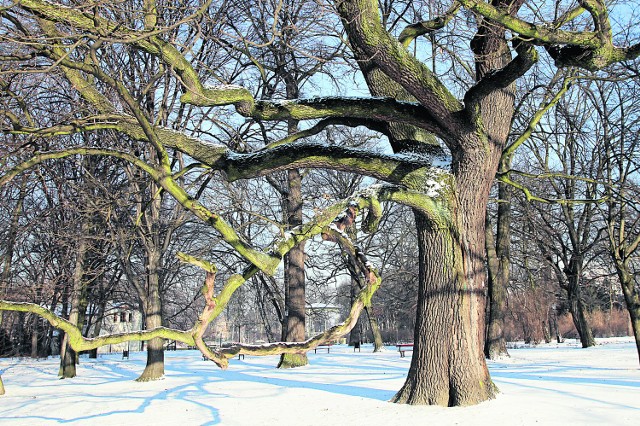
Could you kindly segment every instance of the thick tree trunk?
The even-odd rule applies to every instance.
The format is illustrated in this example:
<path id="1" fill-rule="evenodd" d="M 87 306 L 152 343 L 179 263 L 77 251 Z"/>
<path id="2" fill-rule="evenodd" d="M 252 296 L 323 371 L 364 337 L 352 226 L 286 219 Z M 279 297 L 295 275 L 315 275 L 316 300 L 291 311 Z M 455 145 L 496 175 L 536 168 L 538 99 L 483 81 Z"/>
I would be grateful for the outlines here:
<path id="1" fill-rule="evenodd" d="M 147 342 L 147 359 L 145 368 L 143 372 L 135 381 L 142 382 L 157 380 L 161 379 L 164 375 L 164 347 L 162 338 L 155 338 Z M 147 315 L 145 322 L 147 329 L 152 329 L 162 325 L 161 317 L 159 313 Z M 159 302 L 157 306 L 159 309 Z"/>
<path id="2" fill-rule="evenodd" d="M 364 307 L 371 331 L 374 343 L 374 348 L 373 352 L 380 352 L 385 348 L 378 324 L 370 304 Z M 360 316 L 356 325 L 351 331 L 349 335 L 349 346 L 357 347 L 359 348 L 362 342 L 362 331 L 361 320 L 362 322 L 364 317 Z M 352 275 L 350 305 L 354 303 L 357 291 L 363 289 L 357 279 L 353 278 L 355 271 L 354 265 L 351 265 L 351 271 Z"/>
<path id="3" fill-rule="evenodd" d="M 160 254 L 157 250 L 148 252 L 147 267 L 148 274 L 147 278 L 147 293 L 144 304 L 145 312 L 145 321 L 146 329 L 149 330 L 162 326 L 162 308 L 160 294 L 159 270 L 160 262 Z M 156 338 L 148 341 L 147 348 L 147 360 L 145 368 L 142 374 L 135 380 L 140 382 L 158 380 L 164 376 L 164 347 L 162 338 Z"/>
<path id="4" fill-rule="evenodd" d="M 620 261 L 616 261 L 615 264 L 622 288 L 627 308 L 631 321 L 631 325 L 635 340 L 640 363 L 640 295 L 636 286 L 633 276 L 626 266 Z"/>
<path id="5" fill-rule="evenodd" d="M 60 379 L 68 378 L 72 378 L 76 376 L 76 352 L 69 346 L 68 338 L 65 334 L 63 341 L 64 351 L 61 355 L 61 362 L 59 371 L 59 375 Z"/>
<path id="6" fill-rule="evenodd" d="M 394 402 L 450 406 L 475 404 L 493 397 L 496 389 L 491 380 L 483 356 L 484 279 L 483 266 L 483 246 L 472 248 L 470 235 L 455 235 L 455 229 L 445 230 L 435 225 L 419 212 L 415 212 L 419 246 L 419 281 L 418 302 L 412 361 L 406 382 L 393 399 Z M 483 233 L 484 215 L 482 215 L 477 231 Z"/>
<path id="7" fill-rule="evenodd" d="M 305 274 L 304 263 L 305 255 L 304 250 L 305 244 L 301 243 L 293 248 L 285 258 L 285 283 L 287 290 L 285 295 L 286 317 L 286 332 L 284 340 L 290 342 L 300 342 L 305 340 L 305 317 L 306 313 L 305 290 Z M 302 223 L 302 194 L 301 190 L 302 180 L 300 173 L 297 169 L 287 171 L 289 188 L 286 200 L 287 214 L 287 223 L 291 228 Z M 277 368 L 292 368 L 307 365 L 308 361 L 306 353 L 298 353 L 294 354 L 282 354 Z"/>
<path id="8" fill-rule="evenodd" d="M 508 356 L 504 331 L 504 319 L 506 307 L 506 295 L 509 278 L 510 256 L 511 191 L 505 183 L 499 183 L 499 197 L 497 227 L 497 236 L 494 241 L 492 227 L 488 218 L 486 222 L 488 278 L 488 296 L 487 329 L 484 350 L 485 356 L 490 359 L 496 359 L 502 356 Z"/>

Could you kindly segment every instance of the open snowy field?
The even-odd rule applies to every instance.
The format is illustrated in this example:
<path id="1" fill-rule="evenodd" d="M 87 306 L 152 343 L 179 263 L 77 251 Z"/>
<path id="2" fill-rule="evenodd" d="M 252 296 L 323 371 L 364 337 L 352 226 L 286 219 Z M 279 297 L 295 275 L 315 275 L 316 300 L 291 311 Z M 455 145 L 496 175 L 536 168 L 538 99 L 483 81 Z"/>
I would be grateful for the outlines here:
<path id="1" fill-rule="evenodd" d="M 637 354 L 630 338 L 600 339 L 597 347 L 582 350 L 572 341 L 559 345 L 543 345 L 533 348 L 510 349 L 511 358 L 488 363 L 493 379 L 502 392 L 496 399 L 473 407 L 453 408 L 405 406 L 387 402 L 402 385 L 411 357 L 401 358 L 393 348 L 374 355 L 366 345 L 360 354 L 345 346 L 332 347 L 330 354 L 309 354 L 311 365 L 300 369 L 281 371 L 275 369 L 277 357 L 248 357 L 244 360 L 232 360 L 229 370 L 221 371 L 195 351 L 166 352 L 166 379 L 149 383 L 133 382 L 144 366 L 144 353 L 133 353 L 130 360 L 122 360 L 120 354 L 105 355 L 97 360 L 82 359 L 78 377 L 70 380 L 57 380 L 57 358 L 44 360 L 18 359 L 0 359 L 0 368 L 7 392 L 0 400 L 0 425 L 94 424 L 107 425 L 185 425 L 211 424 L 234 425 L 399 425 L 404 424 L 457 425 L 585 425 L 640 425 L 640 371 Z"/>

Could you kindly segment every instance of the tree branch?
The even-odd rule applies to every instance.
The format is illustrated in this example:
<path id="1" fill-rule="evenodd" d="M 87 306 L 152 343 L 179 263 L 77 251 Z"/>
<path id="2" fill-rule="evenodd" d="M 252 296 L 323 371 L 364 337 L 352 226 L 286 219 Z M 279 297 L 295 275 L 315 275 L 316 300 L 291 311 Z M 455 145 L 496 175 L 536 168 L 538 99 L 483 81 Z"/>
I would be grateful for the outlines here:
<path id="1" fill-rule="evenodd" d="M 35 304 L 26 302 L 13 302 L 4 300 L 0 300 L 0 310 L 23 312 L 30 312 L 36 314 L 45 319 L 53 326 L 62 330 L 69 335 L 69 342 L 73 349 L 78 352 L 92 349 L 111 344 L 116 344 L 128 341 L 147 341 L 157 337 L 180 341 L 190 345 L 194 345 L 194 341 L 189 332 L 163 327 L 159 327 L 152 330 L 145 330 L 113 334 L 91 338 L 84 337 L 80 329 L 70 322 L 60 317 L 52 311 Z"/>
<path id="2" fill-rule="evenodd" d="M 506 88 L 527 72 L 538 60 L 538 55 L 533 45 L 520 41 L 516 43 L 516 50 L 519 54 L 503 68 L 487 74 L 476 84 L 467 91 L 464 98 L 466 106 L 473 105 L 488 94 L 493 93 L 497 90 Z"/>
<path id="3" fill-rule="evenodd" d="M 234 105 L 238 113 L 246 117 L 267 121 L 293 119 L 298 120 L 306 120 L 328 118 L 343 118 L 346 125 L 353 125 L 355 120 L 362 120 L 358 123 L 364 125 L 374 122 L 398 122 L 410 124 L 431 131 L 439 130 L 434 118 L 427 109 L 417 103 L 399 102 L 392 98 L 362 98 L 332 97 L 278 101 L 256 101 L 248 90 L 240 86 L 226 85 L 206 88 L 199 93 L 191 92 L 184 94 L 181 98 L 181 102 L 201 106 L 219 106 Z"/>
<path id="4" fill-rule="evenodd" d="M 504 149 L 501 160 L 501 172 L 507 171 L 505 167 L 510 168 L 511 160 L 515 152 L 525 141 L 529 139 L 531 135 L 545 114 L 558 103 L 571 86 L 574 79 L 573 75 L 566 77 L 561 88 L 552 99 L 542 104 L 538 109 L 529 122 L 525 131 L 514 141 Z"/>
<path id="5" fill-rule="evenodd" d="M 613 45 L 610 23 L 606 5 L 600 0 L 584 0 L 580 2 L 582 7 L 575 8 L 564 14 L 557 20 L 548 24 L 536 25 L 523 20 L 511 15 L 508 10 L 498 8 L 487 2 L 479 0 L 459 0 L 464 7 L 477 13 L 488 19 L 498 23 L 517 34 L 523 39 L 531 43 L 544 46 L 559 67 L 574 66 L 593 71 L 599 70 L 614 63 L 637 58 L 640 54 L 640 43 L 629 47 L 617 47 Z M 594 22 L 594 31 L 567 31 L 559 29 L 561 25 L 579 16 L 583 10 L 588 10 L 592 15 Z"/>
<path id="6" fill-rule="evenodd" d="M 314 168 L 323 168 L 362 173 L 378 179 L 412 188 L 419 188 L 428 177 L 432 159 L 428 156 L 409 156 L 379 154 L 366 150 L 330 145 L 310 143 L 288 143 L 290 140 L 278 141 L 274 147 L 250 153 L 234 153 L 223 145 L 211 144 L 170 129 L 155 127 L 154 132 L 163 145 L 180 151 L 207 166 L 225 172 L 230 181 L 266 175 L 275 171 L 301 167 Z M 133 117 L 121 115 L 96 115 L 47 128 L 33 128 L 20 125 L 18 118 L 8 112 L 0 112 L 10 119 L 12 126 L 1 130 L 6 134 L 31 134 L 41 136 L 67 135 L 82 132 L 109 129 L 120 131 L 137 140 L 147 141 L 146 134 Z M 124 152 L 108 150 L 90 150 L 86 148 L 77 148 L 77 150 L 67 154 L 63 152 L 49 153 L 41 159 L 34 159 L 35 163 L 26 164 L 24 170 L 46 159 L 59 158 L 74 154 L 125 156 Z M 126 161 L 134 161 L 135 157 L 129 156 Z"/>
<path id="7" fill-rule="evenodd" d="M 376 0 L 342 0 L 336 2 L 337 9 L 346 30 L 353 45 L 357 45 L 363 51 L 358 53 L 359 59 L 374 62 L 381 71 L 399 84 L 422 105 L 429 110 L 430 114 L 439 126 L 434 131 L 444 138 L 448 137 L 446 129 L 454 133 L 460 128 L 455 125 L 459 123 L 455 113 L 462 110 L 463 106 L 429 68 L 411 54 L 394 38 L 390 35 L 382 25 Z"/>
<path id="8" fill-rule="evenodd" d="M 430 20 L 411 24 L 404 28 L 399 37 L 398 40 L 403 46 L 408 47 L 411 42 L 420 36 L 431 33 L 440 29 L 447 25 L 455 16 L 460 9 L 461 5 L 458 1 L 454 1 L 450 8 L 442 15 Z"/>

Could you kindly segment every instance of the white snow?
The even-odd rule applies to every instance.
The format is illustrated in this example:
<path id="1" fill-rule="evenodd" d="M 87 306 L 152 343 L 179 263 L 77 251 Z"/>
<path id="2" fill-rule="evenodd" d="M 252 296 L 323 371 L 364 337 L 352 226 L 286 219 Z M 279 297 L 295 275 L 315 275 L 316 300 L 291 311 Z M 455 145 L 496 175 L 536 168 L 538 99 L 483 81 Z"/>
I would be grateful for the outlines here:
<path id="1" fill-rule="evenodd" d="M 402 385 L 410 363 L 410 357 L 400 358 L 394 346 L 381 353 L 371 353 L 371 346 L 364 345 L 360 354 L 345 346 L 333 346 L 330 353 L 309 353 L 310 366 L 292 370 L 275 370 L 278 357 L 247 357 L 243 360 L 233 359 L 228 370 L 222 371 L 195 351 L 166 352 L 166 378 L 157 382 L 139 383 L 133 381 L 144 367 L 144 353 L 133 353 L 130 360 L 122 360 L 119 354 L 105 355 L 97 360 L 82 358 L 78 378 L 61 380 L 57 378 L 58 360 L 0 359 L 0 369 L 8 393 L 0 398 L 0 425 L 98 424 L 103 425 L 185 425 L 211 424 L 234 425 L 398 425 L 402 424 L 457 425 L 640 425 L 640 369 L 632 338 L 602 339 L 597 347 L 582 350 L 575 342 L 509 350 L 512 357 L 488 363 L 493 379 L 501 391 L 496 399 L 475 406 L 454 408 L 400 405 L 387 402 Z"/>

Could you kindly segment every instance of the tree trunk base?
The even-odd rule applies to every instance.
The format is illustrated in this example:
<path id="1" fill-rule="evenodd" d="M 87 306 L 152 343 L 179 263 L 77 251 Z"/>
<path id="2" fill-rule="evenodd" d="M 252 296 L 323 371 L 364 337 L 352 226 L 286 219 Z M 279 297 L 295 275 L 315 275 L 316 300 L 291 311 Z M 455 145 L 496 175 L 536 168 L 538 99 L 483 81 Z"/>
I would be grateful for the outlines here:
<path id="1" fill-rule="evenodd" d="M 480 382 L 471 389 L 467 389 L 463 390 L 458 387 L 455 392 L 447 391 L 438 392 L 431 388 L 427 388 L 425 383 L 420 383 L 420 380 L 411 380 L 408 378 L 401 390 L 389 401 L 394 403 L 414 405 L 437 405 L 447 407 L 475 405 L 488 400 L 494 399 L 499 391 L 497 387 L 490 379 L 487 383 Z"/>
<path id="2" fill-rule="evenodd" d="M 145 382 L 159 380 L 164 377 L 164 356 L 163 339 L 157 338 L 149 341 L 147 348 L 147 361 L 145 369 L 141 375 L 135 380 L 138 382 Z"/>
<path id="3" fill-rule="evenodd" d="M 164 378 L 164 362 L 157 362 L 152 364 L 148 364 L 143 372 L 135 381 L 140 382 L 147 382 L 151 381 L 160 380 Z"/>
<path id="4" fill-rule="evenodd" d="M 488 341 L 485 346 L 485 356 L 487 359 L 494 360 L 507 357 L 510 357 L 504 339 L 499 342 L 495 342 L 495 344 L 490 344 Z"/>
<path id="5" fill-rule="evenodd" d="M 143 372 L 143 374 L 134 381 L 139 382 L 149 382 L 153 381 L 162 380 L 164 379 L 164 374 L 158 375 L 153 373 L 147 374 Z"/>
<path id="6" fill-rule="evenodd" d="M 76 366 L 76 354 L 71 347 L 68 347 L 62 356 L 61 363 L 59 371 L 59 379 L 72 378 L 77 375 Z"/>
<path id="7" fill-rule="evenodd" d="M 277 368 L 281 369 L 290 368 L 295 368 L 304 366 L 309 364 L 308 359 L 306 354 L 282 354 Z"/>

